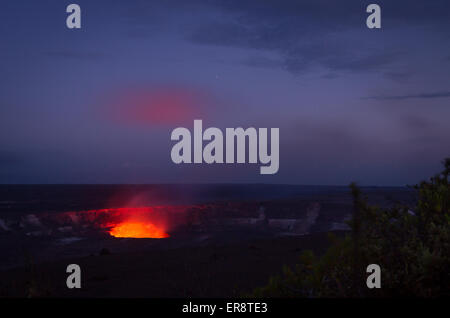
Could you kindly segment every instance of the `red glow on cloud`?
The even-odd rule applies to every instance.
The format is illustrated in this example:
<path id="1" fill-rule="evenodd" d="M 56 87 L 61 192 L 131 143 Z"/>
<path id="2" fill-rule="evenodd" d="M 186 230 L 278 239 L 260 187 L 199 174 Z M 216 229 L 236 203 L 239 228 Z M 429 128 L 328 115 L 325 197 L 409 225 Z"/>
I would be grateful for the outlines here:
<path id="1" fill-rule="evenodd" d="M 109 114 L 113 120 L 121 123 L 132 124 L 174 125 L 184 124 L 192 121 L 197 118 L 204 118 L 204 112 L 207 101 L 207 95 L 196 90 L 177 87 L 169 87 L 146 89 L 138 89 L 126 90 L 118 94 L 114 94 L 107 106 L 110 111 Z"/>

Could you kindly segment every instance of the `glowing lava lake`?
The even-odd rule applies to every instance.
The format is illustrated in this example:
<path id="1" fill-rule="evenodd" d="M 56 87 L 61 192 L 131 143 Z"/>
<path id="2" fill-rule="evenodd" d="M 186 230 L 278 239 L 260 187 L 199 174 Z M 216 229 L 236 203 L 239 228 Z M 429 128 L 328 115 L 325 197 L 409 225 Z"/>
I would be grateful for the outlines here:
<path id="1" fill-rule="evenodd" d="M 129 208 L 109 209 L 107 210 L 108 222 L 103 222 L 104 227 L 111 236 L 119 238 L 169 238 L 167 231 L 169 221 L 167 213 L 168 208 L 164 207 L 144 207 L 142 208 Z"/>
<path id="2" fill-rule="evenodd" d="M 59 223 L 59 228 L 65 229 L 73 235 L 88 235 L 89 233 L 98 232 L 106 233 L 113 237 L 120 238 L 166 238 L 170 237 L 169 230 L 174 230 L 180 223 L 184 223 L 184 215 L 185 207 L 157 206 L 152 207 L 118 208 L 68 212 L 58 215 L 56 220 L 51 221 Z M 41 221 L 45 220 L 41 217 Z"/>
<path id="3" fill-rule="evenodd" d="M 144 222 L 129 221 L 127 222 L 123 222 L 112 227 L 109 232 L 111 236 L 119 238 L 166 238 L 170 236 L 163 230 L 157 227 L 152 223 Z"/>

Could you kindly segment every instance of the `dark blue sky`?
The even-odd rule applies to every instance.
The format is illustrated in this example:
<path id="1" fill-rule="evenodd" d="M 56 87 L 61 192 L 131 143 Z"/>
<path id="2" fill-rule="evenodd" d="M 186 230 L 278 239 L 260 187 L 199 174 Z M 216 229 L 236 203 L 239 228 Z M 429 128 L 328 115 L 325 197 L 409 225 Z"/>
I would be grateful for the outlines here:
<path id="1" fill-rule="evenodd" d="M 82 1 L 38 1 L 4 0 L 0 8 L 0 183 L 81 183 L 242 182 L 314 184 L 346 184 L 354 180 L 367 185 L 397 185 L 412 184 L 439 171 L 441 159 L 450 155 L 450 2 L 437 0 L 373 1 L 308 1 L 238 0 Z M 259 165 L 174 165 L 170 158 L 170 132 L 177 126 L 191 127 L 198 117 L 206 127 L 280 127 L 280 169 L 277 175 L 259 175 Z M 374 1 L 382 7 L 382 30 L 368 30 L 365 25 L 365 7 Z M 65 25 L 65 7 L 73 2 L 82 7 L 82 30 L 68 30 Z"/>

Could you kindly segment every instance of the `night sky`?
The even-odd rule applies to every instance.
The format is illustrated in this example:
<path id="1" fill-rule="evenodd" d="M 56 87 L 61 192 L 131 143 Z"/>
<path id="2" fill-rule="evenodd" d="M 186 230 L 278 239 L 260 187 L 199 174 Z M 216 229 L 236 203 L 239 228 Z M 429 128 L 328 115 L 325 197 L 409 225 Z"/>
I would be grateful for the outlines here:
<path id="1" fill-rule="evenodd" d="M 346 185 L 353 180 L 365 185 L 398 185 L 413 184 L 440 171 L 440 161 L 450 154 L 450 2 L 446 0 L 364 1 L 194 0 L 122 1 L 2 0 L 0 4 L 0 183 L 243 183 L 278 183 L 326 185 Z M 280 127 L 280 171 L 274 175 L 259 175 L 259 164 L 235 165 L 175 165 L 170 158 L 172 129 L 181 126 L 192 129 L 194 119 L 203 119 L 203 127 Z M 382 7 L 382 30 L 371 30 L 366 27 L 366 5 L 376 3 Z M 66 27 L 66 5 L 78 3 L 82 10 L 82 30 L 71 30 Z"/>

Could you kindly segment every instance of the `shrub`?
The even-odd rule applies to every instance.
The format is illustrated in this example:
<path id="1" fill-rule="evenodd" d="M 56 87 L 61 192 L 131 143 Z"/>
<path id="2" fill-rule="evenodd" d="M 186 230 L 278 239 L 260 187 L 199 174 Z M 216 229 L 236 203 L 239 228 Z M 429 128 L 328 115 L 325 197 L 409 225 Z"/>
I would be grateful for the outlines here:
<path id="1" fill-rule="evenodd" d="M 415 186 L 418 193 L 418 204 L 412 209 L 403 205 L 383 209 L 375 206 L 370 206 L 362 196 L 358 187 L 354 184 L 350 185 L 354 201 L 353 214 L 350 223 L 351 233 L 343 238 L 331 237 L 331 246 L 323 256 L 319 257 L 308 251 L 303 252 L 297 265 L 292 268 L 285 267 L 281 276 L 272 277 L 267 285 L 254 291 L 252 296 L 261 297 L 385 297 L 406 296 L 429 297 L 450 296 L 450 190 L 448 178 L 450 170 L 450 159 L 445 159 L 444 164 L 445 168 L 443 172 Z M 381 266 L 381 289 L 369 289 L 366 285 L 367 274 L 366 267 L 374 263 Z"/>

